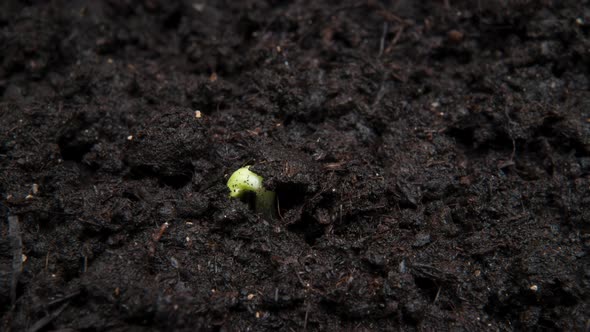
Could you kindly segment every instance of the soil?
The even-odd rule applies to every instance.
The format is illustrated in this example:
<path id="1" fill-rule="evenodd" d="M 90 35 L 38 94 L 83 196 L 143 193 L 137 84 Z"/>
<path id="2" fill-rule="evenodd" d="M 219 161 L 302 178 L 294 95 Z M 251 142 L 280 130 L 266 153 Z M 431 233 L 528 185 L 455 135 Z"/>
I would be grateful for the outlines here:
<path id="1" fill-rule="evenodd" d="M 586 330 L 590 329 L 590 4 L 589 0 L 447 1 L 376 0 L 340 1 L 280 0 L 210 1 L 124 0 L 29 1 L 5 0 L 0 3 L 0 210 L 0 331 L 120 331 L 411 330 Z M 259 215 L 244 202 L 231 198 L 225 183 L 232 172 L 247 164 L 279 198 L 276 219 Z"/>

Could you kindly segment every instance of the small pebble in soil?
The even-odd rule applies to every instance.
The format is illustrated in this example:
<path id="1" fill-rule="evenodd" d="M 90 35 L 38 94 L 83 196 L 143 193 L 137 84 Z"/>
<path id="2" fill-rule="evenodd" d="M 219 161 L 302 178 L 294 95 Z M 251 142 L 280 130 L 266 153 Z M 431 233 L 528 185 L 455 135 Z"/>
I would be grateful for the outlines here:
<path id="1" fill-rule="evenodd" d="M 431 238 L 430 234 L 426 233 L 419 233 L 416 237 L 414 243 L 411 245 L 414 247 L 421 247 L 431 242 Z"/>
<path id="2" fill-rule="evenodd" d="M 455 43 L 459 43 L 463 40 L 464 36 L 464 33 L 460 31 L 456 30 L 452 29 L 454 30 L 450 30 L 447 34 L 447 37 L 449 41 Z"/>

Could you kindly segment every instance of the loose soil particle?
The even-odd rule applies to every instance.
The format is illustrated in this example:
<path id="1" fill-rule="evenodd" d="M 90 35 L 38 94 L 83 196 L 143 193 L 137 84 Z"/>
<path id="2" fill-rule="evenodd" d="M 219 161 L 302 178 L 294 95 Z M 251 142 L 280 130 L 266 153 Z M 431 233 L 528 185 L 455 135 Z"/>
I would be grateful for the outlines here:
<path id="1" fill-rule="evenodd" d="M 29 2 L 6 0 L 0 3 L 0 298 L 0 330 L 167 330 L 326 330 L 589 330 L 590 324 L 590 1 L 543 1 L 307 1 L 164 1 L 63 1 Z M 279 218 L 266 221 L 243 202 L 229 199 L 225 182 L 229 173 L 248 164 L 279 197 Z"/>

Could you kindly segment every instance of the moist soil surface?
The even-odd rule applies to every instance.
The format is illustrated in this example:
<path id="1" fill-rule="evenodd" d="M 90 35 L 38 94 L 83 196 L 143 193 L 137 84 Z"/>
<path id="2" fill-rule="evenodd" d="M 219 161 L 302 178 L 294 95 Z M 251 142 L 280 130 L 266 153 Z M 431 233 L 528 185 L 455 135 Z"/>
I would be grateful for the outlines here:
<path id="1" fill-rule="evenodd" d="M 0 331 L 251 330 L 315 331 L 372 330 L 582 330 L 590 328 L 590 9 L 589 1 L 374 1 L 157 1 L 3 1 L 0 5 L 0 296 Z M 248 202 L 230 198 L 226 182 L 231 173 L 246 164 L 263 177 L 266 188 L 276 192 L 278 205 L 273 219 L 253 211 Z"/>

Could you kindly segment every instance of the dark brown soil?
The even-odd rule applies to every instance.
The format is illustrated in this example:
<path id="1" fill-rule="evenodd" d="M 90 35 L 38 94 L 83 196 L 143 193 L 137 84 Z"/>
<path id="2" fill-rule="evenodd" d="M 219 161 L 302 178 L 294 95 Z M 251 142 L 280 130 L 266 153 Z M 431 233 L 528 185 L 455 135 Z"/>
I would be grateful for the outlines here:
<path id="1" fill-rule="evenodd" d="M 0 331 L 252 330 L 314 331 L 373 330 L 582 330 L 590 328 L 590 4 L 587 0 L 410 1 L 406 0 L 310 1 L 253 0 L 239 1 L 96 0 L 0 1 L 0 306 Z M 267 221 L 241 201 L 228 199 L 227 177 L 242 165 L 251 165 L 278 194 L 279 217 Z"/>

